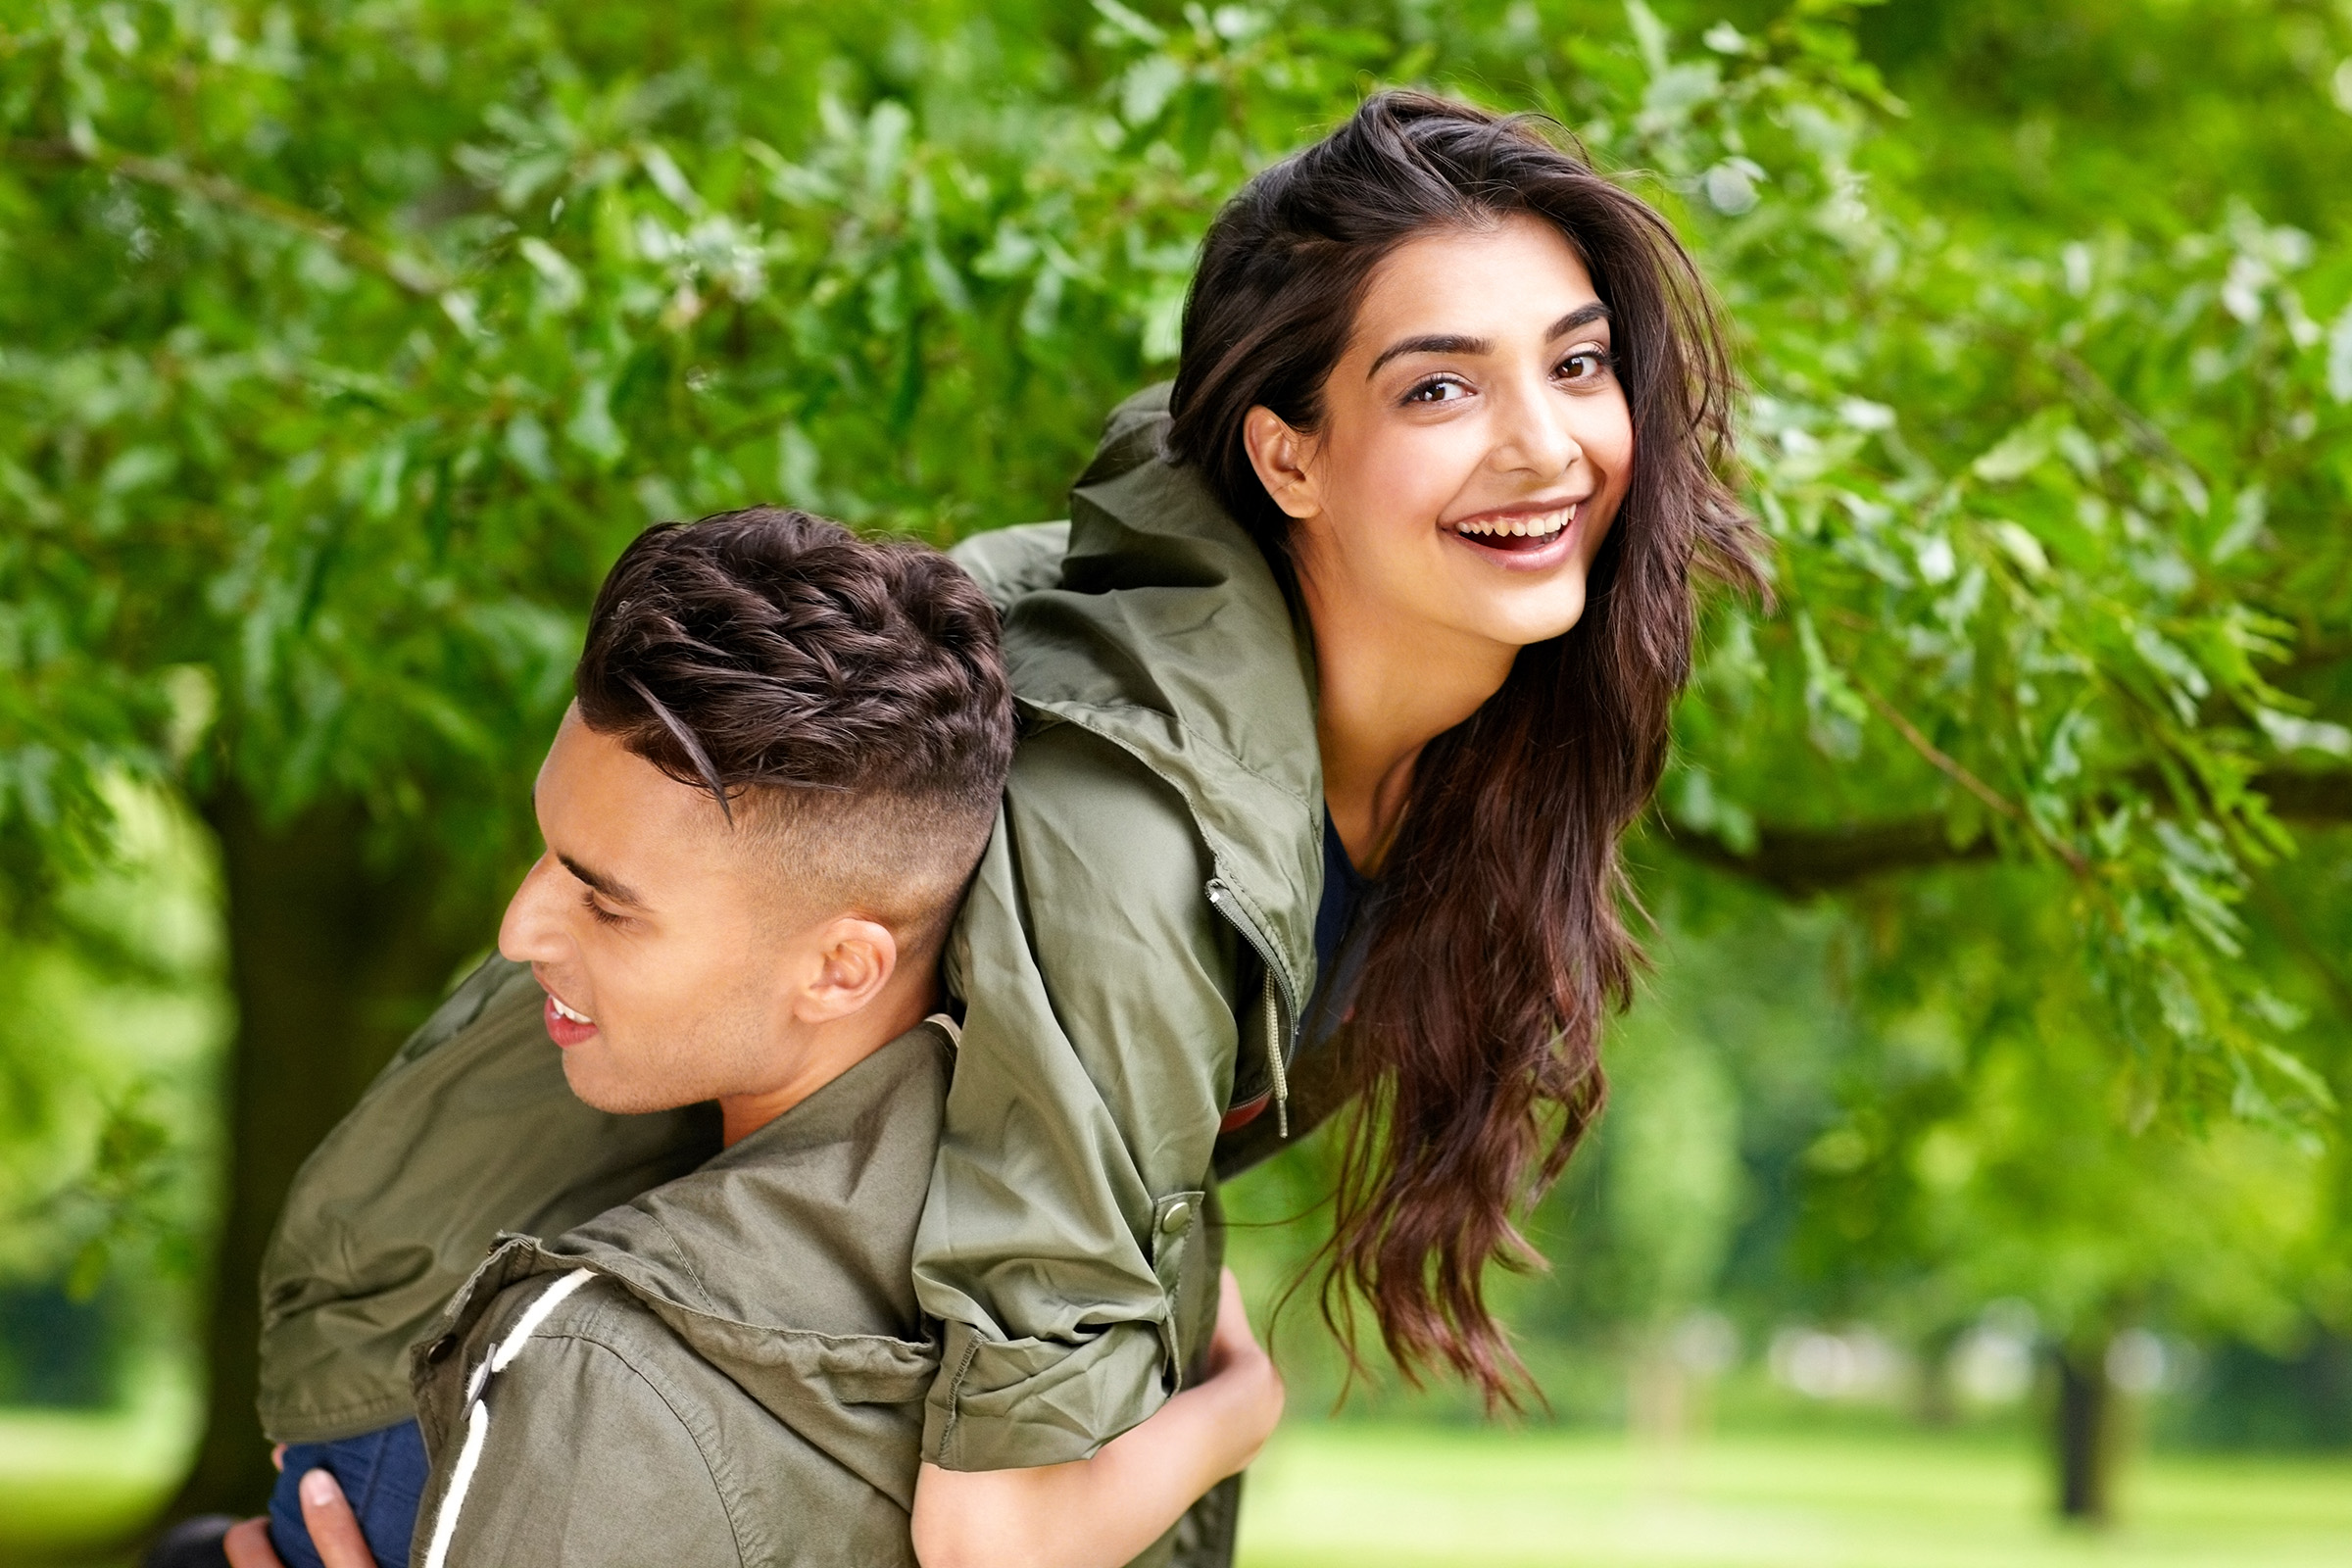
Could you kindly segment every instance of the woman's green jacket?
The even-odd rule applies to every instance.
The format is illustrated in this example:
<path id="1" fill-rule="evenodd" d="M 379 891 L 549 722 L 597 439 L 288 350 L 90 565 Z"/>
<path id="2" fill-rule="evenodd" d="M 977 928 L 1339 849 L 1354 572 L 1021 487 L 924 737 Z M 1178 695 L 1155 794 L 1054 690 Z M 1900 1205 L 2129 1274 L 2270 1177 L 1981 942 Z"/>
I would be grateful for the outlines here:
<path id="1" fill-rule="evenodd" d="M 1155 388 L 1114 412 L 1099 455 L 1073 492 L 1070 522 L 979 535 L 956 552 L 1005 609 L 1004 646 L 1024 725 L 1004 807 L 950 945 L 947 979 L 966 1010 L 934 1173 L 911 1262 L 919 1303 L 942 1325 L 942 1369 L 925 1406 L 924 1458 L 959 1470 L 1028 1467 L 1083 1457 L 1152 1413 L 1205 1346 L 1216 1303 L 1212 1166 L 1238 1169 L 1329 1108 L 1327 1094 L 1283 1072 L 1314 976 L 1323 813 L 1310 647 L 1264 558 L 1190 471 L 1161 458 L 1165 392 Z M 553 1232 L 710 1152 L 706 1117 L 610 1118 L 518 1084 L 523 1067 L 483 1064 L 405 1090 L 390 1072 L 304 1167 L 264 1269 L 263 1418 L 273 1437 L 312 1441 L 366 1430 L 407 1413 L 407 1354 L 500 1231 Z M 1220 1145 L 1224 1112 L 1271 1090 L 1277 1103 Z"/>

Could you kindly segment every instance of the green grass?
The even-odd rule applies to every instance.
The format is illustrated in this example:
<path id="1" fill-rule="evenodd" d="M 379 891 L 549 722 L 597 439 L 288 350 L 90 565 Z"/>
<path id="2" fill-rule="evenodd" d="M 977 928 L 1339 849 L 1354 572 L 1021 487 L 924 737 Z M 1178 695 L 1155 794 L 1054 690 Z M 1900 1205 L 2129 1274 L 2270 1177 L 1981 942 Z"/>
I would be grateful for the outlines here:
<path id="1" fill-rule="evenodd" d="M 2146 1457 L 2127 1469 L 2120 1526 L 2095 1535 L 2052 1525 L 2038 1456 L 2015 1443 L 1910 1433 L 1737 1435 L 1713 1438 L 1671 1452 L 1645 1449 L 1610 1434 L 1300 1422 L 1286 1427 L 1251 1473 L 1246 1492 L 1242 1568 L 2341 1568 L 2352 1563 L 2352 1459 Z M 125 1560 L 115 1547 L 170 1494 L 185 1457 L 193 1407 L 186 1391 L 159 1384 L 141 1409 L 104 1415 L 0 1410 L 0 1565 Z"/>
<path id="2" fill-rule="evenodd" d="M 91 1413 L 30 1409 L 0 1409 L 0 1564 L 19 1565 L 98 1561 L 122 1554 L 112 1550 L 136 1534 L 172 1494 L 189 1459 L 197 1413 L 195 1392 L 183 1380 L 161 1370 L 138 1381 L 144 1393 L 136 1404 L 122 1410 Z"/>
<path id="3" fill-rule="evenodd" d="M 1242 1568 L 1437 1568 L 1441 1565 L 1561 1565 L 1565 1568 L 2342 1568 L 2352 1561 L 2352 1460 L 2148 1457 L 2128 1469 L 2119 1526 L 2096 1534 L 2053 1525 L 2040 1461 L 2030 1449 L 1925 1437 L 1725 1436 L 1667 1452 L 1644 1450 L 1613 1435 L 1300 1425 L 1285 1428 L 1252 1472 L 1245 1492 Z"/>

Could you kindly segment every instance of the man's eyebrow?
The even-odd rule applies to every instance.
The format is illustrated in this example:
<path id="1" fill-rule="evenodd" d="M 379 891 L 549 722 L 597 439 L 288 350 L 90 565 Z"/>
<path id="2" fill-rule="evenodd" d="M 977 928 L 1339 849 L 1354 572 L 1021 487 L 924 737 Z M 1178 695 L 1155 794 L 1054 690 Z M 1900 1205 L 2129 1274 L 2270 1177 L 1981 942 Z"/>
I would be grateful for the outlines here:
<path id="1" fill-rule="evenodd" d="M 572 875 L 595 891 L 615 902 L 632 906 L 642 906 L 644 902 L 634 891 L 616 880 L 602 874 L 564 855 L 559 854 L 558 858 Z"/>

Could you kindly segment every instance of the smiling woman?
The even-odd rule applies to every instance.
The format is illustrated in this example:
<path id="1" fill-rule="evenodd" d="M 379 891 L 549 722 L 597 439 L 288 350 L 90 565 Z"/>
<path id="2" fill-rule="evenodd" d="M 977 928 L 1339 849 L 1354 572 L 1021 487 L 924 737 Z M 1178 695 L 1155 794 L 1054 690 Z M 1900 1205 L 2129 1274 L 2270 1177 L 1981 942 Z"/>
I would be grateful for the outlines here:
<path id="1" fill-rule="evenodd" d="M 1663 764 L 1668 711 L 1690 666 L 1693 567 L 1753 589 L 1755 534 L 1726 486 L 1732 371 L 1706 288 L 1663 219 L 1524 120 L 1401 92 L 1372 98 L 1338 134 L 1257 177 L 1218 219 L 1194 285 L 1168 440 L 1288 576 L 1313 626 L 1324 800 L 1346 856 L 1385 886 L 1351 996 L 1336 1077 L 1353 1104 L 1326 1287 L 1361 1290 L 1391 1349 L 1408 1365 L 1434 1358 L 1504 1398 L 1514 1362 L 1483 1298 L 1486 1265 L 1526 1251 L 1510 1211 L 1556 1175 L 1600 1105 L 1599 1023 L 1626 996 L 1637 952 L 1623 924 L 1618 838 L 1649 800 Z"/>
<path id="2" fill-rule="evenodd" d="M 1189 1223 L 1202 1158 L 1224 1177 L 1348 1104 L 1324 1303 L 1337 1327 L 1361 1298 L 1404 1367 L 1444 1366 L 1507 1401 L 1520 1370 L 1483 1294 L 1488 1265 L 1528 1259 L 1513 1211 L 1556 1176 L 1601 1104 L 1600 1022 L 1627 998 L 1634 962 L 1617 843 L 1659 780 L 1670 707 L 1690 667 L 1693 564 L 1753 585 L 1752 530 L 1724 484 L 1731 375 L 1704 287 L 1663 220 L 1524 121 L 1399 92 L 1374 96 L 1331 137 L 1254 177 L 1215 220 L 1187 304 L 1180 373 L 1163 413 L 1149 393 L 1120 411 L 1077 494 L 1058 585 L 1015 602 L 1006 628 L 1016 689 L 1042 721 L 1017 757 L 1006 809 L 1022 876 L 982 867 L 964 928 L 1019 923 L 1004 973 L 1033 967 L 1054 1003 L 1004 1029 L 1004 978 L 981 973 L 916 1271 L 949 1339 L 912 1520 L 925 1567 L 1123 1560 L 1054 1537 L 1047 1476 L 1077 1468 L 1157 1392 L 1135 1373 L 1187 1377 L 1199 1332 L 1163 1213 Z M 1172 1355 L 1129 1331 L 1161 1303 L 1121 1258 L 1129 1237 L 1091 1220 L 1123 1205 L 1172 1293 Z M 1230 1492 L 1170 1538 L 1179 1561 L 1216 1562 L 1230 1545 Z M 1085 1138 L 1087 1156 L 1043 1169 L 1003 1129 Z M 1190 810 L 1185 833 L 1165 834 L 1169 786 Z"/>

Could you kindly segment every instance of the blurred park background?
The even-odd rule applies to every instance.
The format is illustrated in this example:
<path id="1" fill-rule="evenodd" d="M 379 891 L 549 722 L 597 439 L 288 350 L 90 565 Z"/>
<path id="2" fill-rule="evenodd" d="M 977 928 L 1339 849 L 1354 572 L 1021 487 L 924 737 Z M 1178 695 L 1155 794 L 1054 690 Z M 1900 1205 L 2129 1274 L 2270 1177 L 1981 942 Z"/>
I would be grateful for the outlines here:
<path id="1" fill-rule="evenodd" d="M 1633 844 L 1656 971 L 1609 1046 L 1614 1097 L 1600 1133 L 1529 1221 L 1550 1271 L 1496 1280 L 1542 1397 L 1498 1430 L 1454 1393 L 1347 1377 L 1303 1292 L 1280 1315 L 1294 1418 L 1251 1480 L 1246 1562 L 1907 1565 L 2352 1561 L 2352 3 L 2338 0 L 830 0 L 564 6 L 518 0 L 7 0 L 0 38 L 0 1561 L 116 1560 L 165 1508 L 253 1508 L 269 1476 L 250 1409 L 258 1249 L 291 1170 L 492 932 L 534 841 L 526 799 L 595 582 L 645 522 L 772 499 L 936 540 L 1058 513 L 1108 406 L 1169 369 L 1194 243 L 1220 198 L 1382 84 L 1418 83 L 1553 117 L 1677 220 L 1738 324 L 1746 488 L 1776 542 L 1777 609 L 1716 611 L 1660 807 Z M 1251 1296 L 1271 1308 L 1317 1241 L 1313 1141 L 1231 1193 Z"/>

